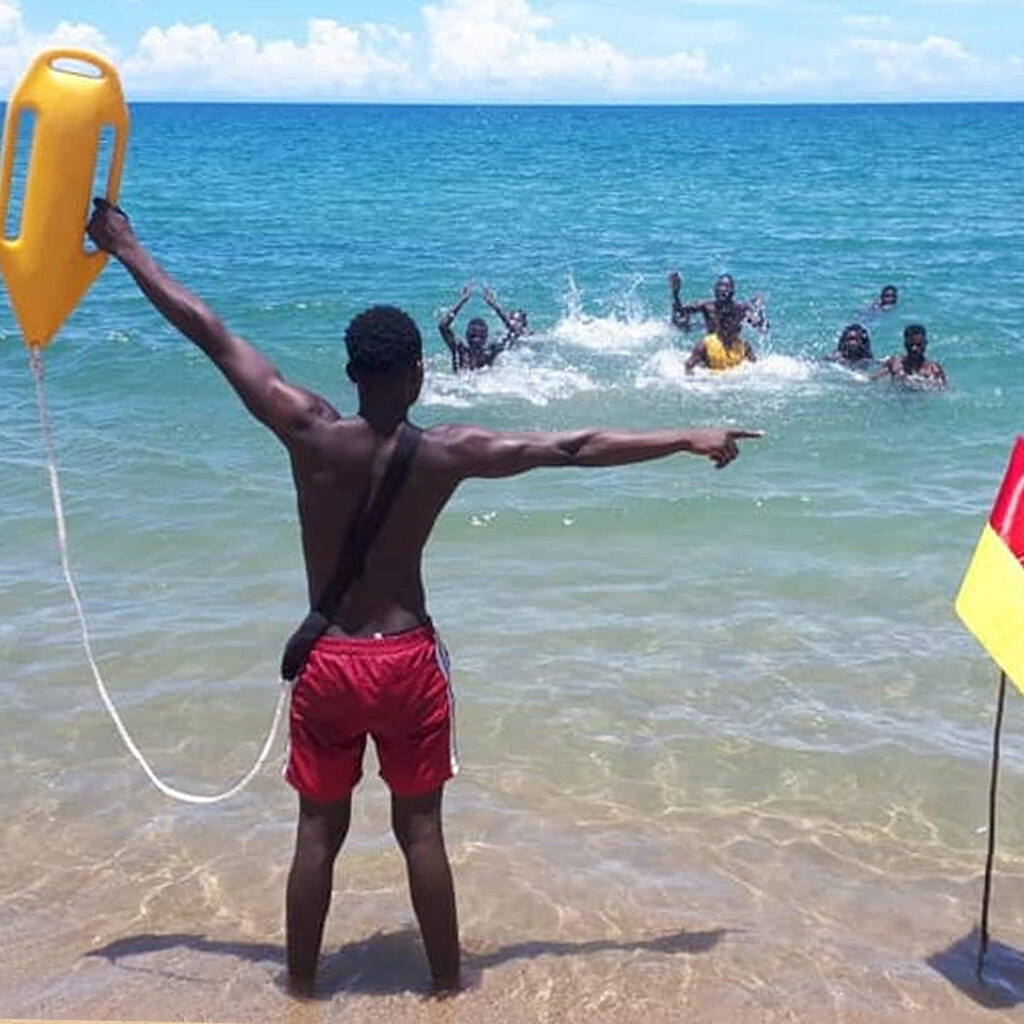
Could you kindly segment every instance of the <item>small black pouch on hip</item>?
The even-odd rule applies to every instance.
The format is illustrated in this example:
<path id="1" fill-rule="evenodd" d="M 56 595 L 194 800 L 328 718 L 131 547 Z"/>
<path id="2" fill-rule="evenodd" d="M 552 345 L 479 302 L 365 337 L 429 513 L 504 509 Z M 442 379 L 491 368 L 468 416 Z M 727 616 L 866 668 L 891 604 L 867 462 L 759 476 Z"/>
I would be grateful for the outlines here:
<path id="1" fill-rule="evenodd" d="M 281 663 L 281 675 L 283 679 L 292 682 L 296 679 L 305 666 L 313 646 L 329 625 L 329 620 L 325 615 L 314 609 L 305 618 L 286 643 Z"/>

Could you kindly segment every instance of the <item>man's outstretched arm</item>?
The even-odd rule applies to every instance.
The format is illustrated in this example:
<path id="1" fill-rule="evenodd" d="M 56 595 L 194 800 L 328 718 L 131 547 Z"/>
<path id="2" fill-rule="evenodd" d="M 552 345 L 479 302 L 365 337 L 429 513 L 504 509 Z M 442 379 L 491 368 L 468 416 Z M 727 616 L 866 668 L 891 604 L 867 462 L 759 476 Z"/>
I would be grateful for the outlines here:
<path id="1" fill-rule="evenodd" d="M 448 432 L 449 436 L 444 438 L 444 448 L 449 469 L 459 478 L 480 477 L 492 478 L 512 476 L 541 467 L 601 467 L 616 466 L 659 459 L 682 451 L 708 457 L 720 469 L 738 456 L 738 441 L 762 436 L 761 431 L 721 429 L 672 430 L 641 432 L 597 429 L 562 433 L 494 432 L 466 425 L 433 429 Z"/>
<path id="2" fill-rule="evenodd" d="M 276 367 L 254 347 L 231 333 L 207 305 L 168 274 L 137 239 L 125 213 L 98 198 L 86 231 L 98 247 L 114 256 L 131 274 L 140 289 L 164 318 L 195 344 L 218 366 L 251 413 L 284 440 L 312 423 L 315 418 L 337 418 L 338 414 L 321 398 L 284 381 Z"/>

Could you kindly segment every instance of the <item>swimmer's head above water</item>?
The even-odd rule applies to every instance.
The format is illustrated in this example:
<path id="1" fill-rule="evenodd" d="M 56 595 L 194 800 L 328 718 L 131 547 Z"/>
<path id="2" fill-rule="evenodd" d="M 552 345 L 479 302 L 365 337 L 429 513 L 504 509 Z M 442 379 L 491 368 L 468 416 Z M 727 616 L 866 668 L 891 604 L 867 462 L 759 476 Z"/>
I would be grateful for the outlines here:
<path id="1" fill-rule="evenodd" d="M 466 330 L 466 342 L 469 348 L 473 350 L 482 350 L 487 342 L 489 332 L 487 322 L 480 318 L 473 318 L 468 322 Z"/>
<path id="2" fill-rule="evenodd" d="M 837 343 L 837 352 L 840 358 L 850 362 L 869 359 L 873 358 L 869 334 L 861 324 L 856 323 L 846 326 L 843 330 Z"/>

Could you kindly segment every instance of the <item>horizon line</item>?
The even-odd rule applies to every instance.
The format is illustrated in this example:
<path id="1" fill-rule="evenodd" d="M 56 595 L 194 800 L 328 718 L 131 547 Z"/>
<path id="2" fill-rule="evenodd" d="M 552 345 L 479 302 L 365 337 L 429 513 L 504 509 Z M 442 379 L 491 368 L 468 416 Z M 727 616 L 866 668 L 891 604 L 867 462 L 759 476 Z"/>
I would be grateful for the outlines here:
<path id="1" fill-rule="evenodd" d="M 642 100 L 620 101 L 571 100 L 515 100 L 467 99 L 461 100 L 280 98 L 250 97 L 169 98 L 145 97 L 131 99 L 125 99 L 130 104 L 203 105 L 356 106 L 395 107 L 526 107 L 549 108 L 581 107 L 586 108 L 712 108 L 767 107 L 972 106 L 1003 106 L 1024 105 L 1024 97 L 1013 99 L 980 98 L 880 99 L 767 100 L 677 101 Z"/>

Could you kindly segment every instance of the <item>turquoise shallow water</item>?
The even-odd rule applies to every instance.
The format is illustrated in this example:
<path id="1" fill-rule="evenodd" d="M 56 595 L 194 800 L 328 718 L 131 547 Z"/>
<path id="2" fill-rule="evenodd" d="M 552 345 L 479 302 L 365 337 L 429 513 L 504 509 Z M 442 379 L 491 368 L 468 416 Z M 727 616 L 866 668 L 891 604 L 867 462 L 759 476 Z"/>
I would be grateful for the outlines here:
<path id="1" fill-rule="evenodd" d="M 465 486 L 441 521 L 426 557 L 432 611 L 455 657 L 463 774 L 449 792 L 449 829 L 468 947 L 486 958 L 482 991 L 508 1019 L 528 1018 L 539 992 L 604 992 L 634 1008 L 642 988 L 658 1006 L 720 1005 L 723 1019 L 771 1020 L 779 1001 L 887 1020 L 905 997 L 949 1020 L 968 1020 L 973 1004 L 924 965 L 928 955 L 964 936 L 976 913 L 994 670 L 954 617 L 951 604 L 1019 428 L 1024 227 L 1016 213 L 1024 167 L 1024 106 L 756 108 L 439 108 L 137 105 L 122 198 L 157 257 L 296 378 L 351 412 L 339 337 L 348 318 L 371 301 L 397 302 L 417 317 L 430 350 L 421 422 L 463 418 L 503 429 L 732 423 L 765 430 L 724 473 L 685 457 L 627 469 L 553 472 Z M 120 268 L 110 266 L 46 354 L 47 381 L 76 575 L 109 687 L 143 748 L 175 785 L 214 791 L 244 770 L 270 717 L 279 645 L 302 610 L 303 589 L 287 461 L 203 359 L 163 325 Z M 128 935 L 180 933 L 280 943 L 281 888 L 290 839 L 292 796 L 270 769 L 222 811 L 179 808 L 156 795 L 122 749 L 93 690 L 59 568 L 32 383 L 8 310 L 0 318 L 0 500 L 5 528 L 0 575 L 2 857 L 10 869 L 0 904 L 0 932 L 19 951 L 0 1003 L 5 1013 L 168 1017 L 86 952 Z M 676 267 L 702 296 L 723 270 L 736 275 L 740 295 L 764 294 L 773 323 L 757 364 L 722 378 L 683 375 L 686 340 L 667 324 L 666 272 Z M 335 946 L 409 924 L 378 782 L 361 798 L 332 938 Z M 952 384 L 947 394 L 904 393 L 820 363 L 839 330 L 890 281 L 901 288 L 899 309 L 869 322 L 877 355 L 897 351 L 904 323 L 923 321 Z M 433 323 L 469 278 L 530 311 L 533 339 L 486 374 L 454 379 Z M 1012 702 L 1003 769 L 1002 874 L 1020 880 L 1024 761 Z M 201 977 L 247 963 L 265 1017 L 273 964 L 180 944 Z M 682 955 L 629 946 L 680 930 L 734 929 L 706 957 Z M 997 905 L 1002 938 L 1024 947 L 1024 905 L 1007 884 Z M 560 954 L 498 955 L 529 939 L 568 943 Z M 248 1019 L 192 999 L 186 985 L 176 997 L 212 1019 Z M 797 968 L 808 948 L 818 952 L 812 981 Z M 337 986 L 371 997 L 342 971 Z M 477 298 L 462 316 L 490 314 Z"/>

